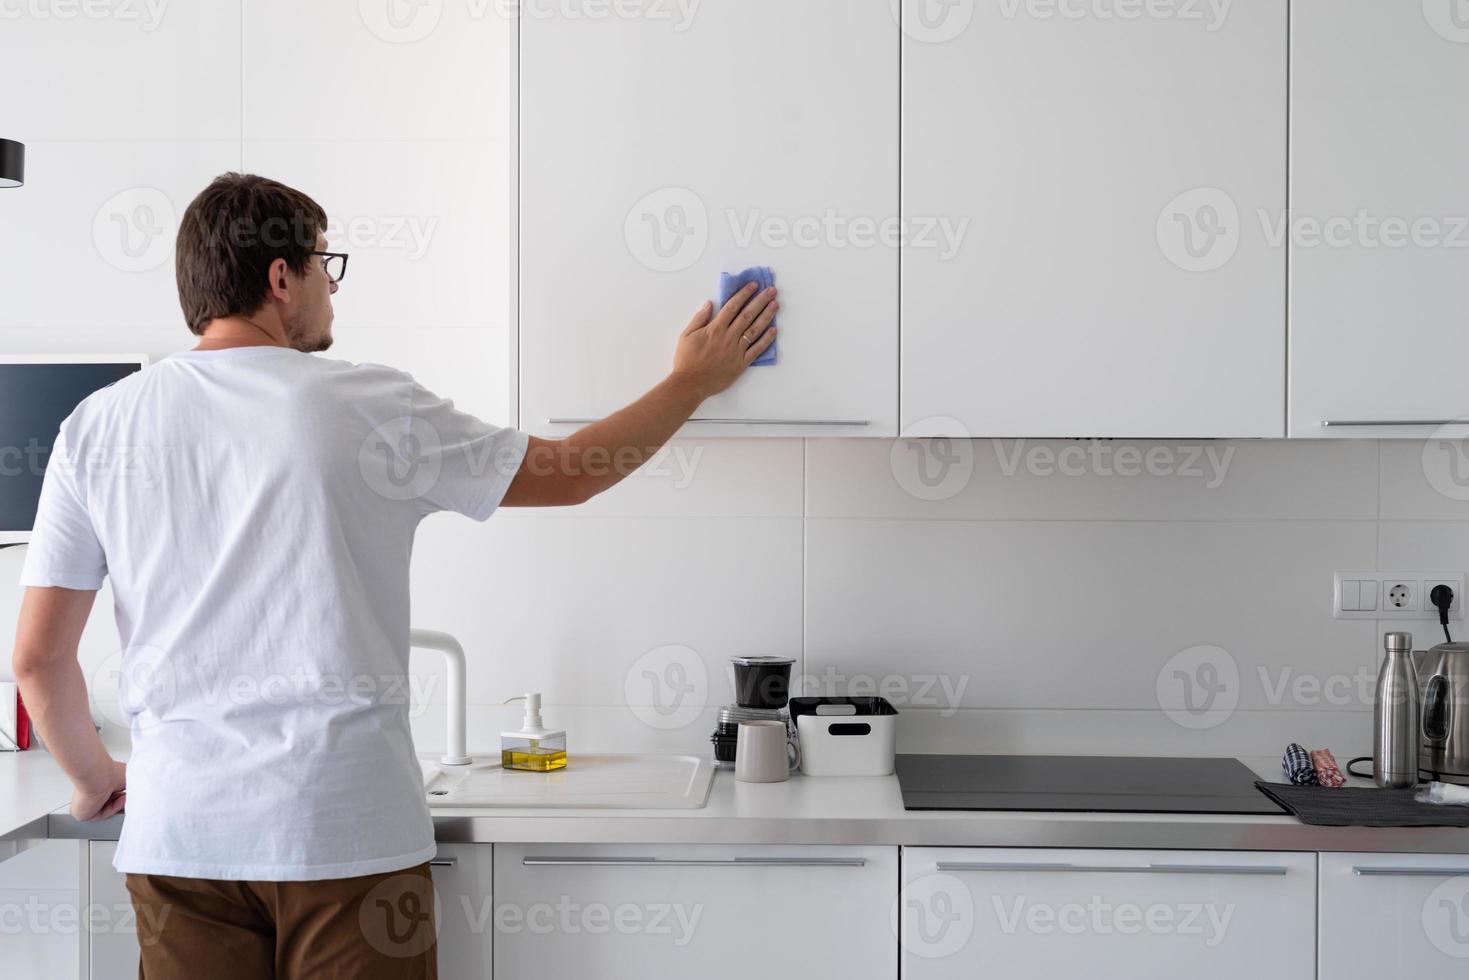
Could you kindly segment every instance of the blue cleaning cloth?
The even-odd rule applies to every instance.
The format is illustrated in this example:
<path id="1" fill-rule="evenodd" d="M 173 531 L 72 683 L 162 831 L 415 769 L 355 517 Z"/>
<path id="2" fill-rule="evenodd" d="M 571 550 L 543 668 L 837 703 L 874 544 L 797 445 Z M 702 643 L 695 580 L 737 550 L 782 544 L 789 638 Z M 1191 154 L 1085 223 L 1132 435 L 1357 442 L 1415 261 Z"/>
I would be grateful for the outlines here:
<path id="1" fill-rule="evenodd" d="M 741 289 L 748 284 L 754 282 L 763 290 L 774 286 L 774 275 L 769 267 L 757 266 L 734 274 L 724 273 L 720 274 L 716 311 L 724 306 Z M 772 365 L 776 363 L 778 340 L 770 345 L 752 364 L 752 366 Z M 772 319 L 770 327 L 776 326 L 776 321 Z"/>

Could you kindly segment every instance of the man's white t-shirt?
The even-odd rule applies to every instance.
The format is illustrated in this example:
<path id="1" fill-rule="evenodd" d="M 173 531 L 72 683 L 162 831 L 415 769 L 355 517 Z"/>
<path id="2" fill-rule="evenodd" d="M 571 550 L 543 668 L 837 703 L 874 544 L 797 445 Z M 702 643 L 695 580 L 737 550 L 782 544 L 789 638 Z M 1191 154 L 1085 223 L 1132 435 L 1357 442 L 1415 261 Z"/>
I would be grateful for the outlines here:
<path id="1" fill-rule="evenodd" d="M 433 831 L 409 727 L 409 567 L 416 526 L 429 513 L 448 509 L 483 521 L 497 508 L 524 456 L 528 438 L 458 411 L 399 371 L 265 346 L 177 353 L 88 397 L 63 423 L 45 477 L 21 584 L 95 591 L 110 575 L 122 652 L 118 695 L 131 730 L 126 817 L 114 864 L 122 872 L 233 880 L 311 880 L 381 873 L 419 865 L 434 854 Z"/>

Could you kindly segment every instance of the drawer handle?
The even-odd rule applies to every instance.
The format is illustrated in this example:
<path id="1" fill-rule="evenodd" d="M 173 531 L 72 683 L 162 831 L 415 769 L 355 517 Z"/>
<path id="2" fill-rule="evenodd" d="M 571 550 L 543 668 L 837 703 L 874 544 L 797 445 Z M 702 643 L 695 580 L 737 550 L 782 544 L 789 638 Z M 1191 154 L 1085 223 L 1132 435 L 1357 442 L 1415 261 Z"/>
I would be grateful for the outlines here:
<path id="1" fill-rule="evenodd" d="M 692 417 L 688 421 L 693 423 L 786 426 L 852 426 L 859 427 L 871 425 L 868 420 L 785 419 L 737 418 L 710 418 Z M 577 424 L 584 425 L 602 421 L 595 418 L 547 418 L 547 424 Z"/>
<path id="2" fill-rule="evenodd" d="M 1186 865 L 1152 864 L 1140 866 L 1100 866 L 1057 864 L 937 862 L 937 871 L 1039 872 L 1074 873 L 1093 873 L 1196 874 L 1285 876 L 1289 869 L 1280 866 L 1246 865 Z"/>
<path id="3" fill-rule="evenodd" d="M 1324 420 L 1321 424 L 1325 427 L 1438 427 L 1467 424 L 1465 420 Z"/>
<path id="4" fill-rule="evenodd" d="M 865 867 L 865 858 L 743 858 L 702 860 L 698 859 L 669 859 L 649 857 L 606 858 L 590 857 L 578 857 L 564 858 L 527 856 L 522 861 L 523 866 L 580 867 L 829 867 Z"/>
<path id="5" fill-rule="evenodd" d="M 429 863 L 431 867 L 453 867 L 457 865 L 457 858 L 450 857 L 432 859 Z"/>
<path id="6" fill-rule="evenodd" d="M 1379 876 L 1451 877 L 1469 875 L 1469 869 L 1461 868 L 1439 868 L 1425 867 L 1421 868 L 1407 867 L 1373 867 L 1353 866 L 1354 875 L 1369 877 Z"/>

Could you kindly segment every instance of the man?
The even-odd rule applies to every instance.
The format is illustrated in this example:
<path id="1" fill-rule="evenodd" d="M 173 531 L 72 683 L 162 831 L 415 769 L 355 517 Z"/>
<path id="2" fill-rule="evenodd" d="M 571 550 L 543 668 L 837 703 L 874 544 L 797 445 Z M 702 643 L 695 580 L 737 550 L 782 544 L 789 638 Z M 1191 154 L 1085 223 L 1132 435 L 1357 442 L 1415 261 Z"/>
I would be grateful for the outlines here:
<path id="1" fill-rule="evenodd" d="M 311 198 L 266 178 L 227 173 L 192 201 L 180 225 L 176 258 L 180 303 L 199 344 L 91 396 L 63 423 L 51 457 L 22 578 L 25 591 L 13 665 L 31 716 L 76 788 L 70 811 L 84 821 L 128 811 L 116 858 L 138 912 L 144 976 L 150 978 L 434 977 L 432 896 L 427 862 L 436 849 L 401 690 L 408 660 L 410 553 L 418 521 L 447 509 L 484 521 L 497 507 L 578 505 L 614 485 L 664 444 L 706 398 L 731 386 L 774 339 L 775 291 L 746 290 L 718 312 L 706 302 L 679 337 L 669 377 L 629 407 L 562 440 L 537 439 L 472 418 L 394 369 L 309 356 L 332 345 L 332 302 L 347 261 L 325 245 L 326 214 Z M 94 729 L 77 654 L 79 638 L 105 574 L 111 577 L 123 654 L 121 694 L 133 737 L 129 764 L 113 761 Z"/>

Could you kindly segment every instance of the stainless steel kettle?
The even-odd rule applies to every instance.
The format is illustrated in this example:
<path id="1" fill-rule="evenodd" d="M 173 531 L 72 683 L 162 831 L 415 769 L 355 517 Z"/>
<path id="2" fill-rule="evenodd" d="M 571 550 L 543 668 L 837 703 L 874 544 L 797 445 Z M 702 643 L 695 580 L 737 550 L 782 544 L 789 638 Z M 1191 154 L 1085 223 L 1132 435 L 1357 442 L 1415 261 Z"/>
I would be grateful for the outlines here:
<path id="1" fill-rule="evenodd" d="M 1423 653 L 1414 655 L 1422 688 L 1420 768 L 1437 780 L 1458 783 L 1469 783 L 1469 643 L 1442 643 Z"/>

